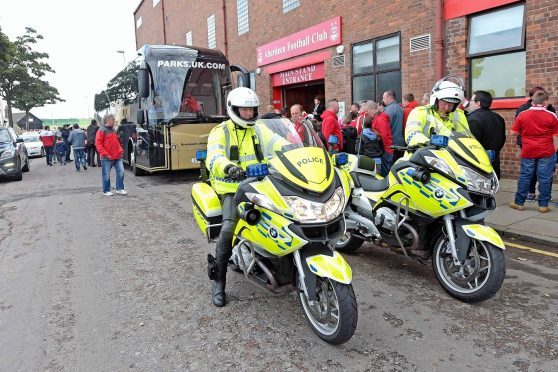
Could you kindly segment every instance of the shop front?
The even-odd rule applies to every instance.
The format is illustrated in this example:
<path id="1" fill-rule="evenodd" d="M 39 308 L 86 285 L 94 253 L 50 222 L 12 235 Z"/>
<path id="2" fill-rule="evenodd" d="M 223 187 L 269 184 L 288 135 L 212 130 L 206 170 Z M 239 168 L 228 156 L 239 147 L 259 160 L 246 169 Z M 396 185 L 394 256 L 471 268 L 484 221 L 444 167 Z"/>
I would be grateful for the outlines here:
<path id="1" fill-rule="evenodd" d="M 338 16 L 296 33 L 261 46 L 257 48 L 257 66 L 264 69 L 271 79 L 272 101 L 276 108 L 288 108 L 294 104 L 301 104 L 306 112 L 312 112 L 314 108 L 314 98 L 319 97 L 323 100 L 326 94 L 325 87 L 326 74 L 324 60 L 331 58 L 332 54 L 327 48 L 338 45 L 342 43 L 341 24 L 341 17 Z"/>

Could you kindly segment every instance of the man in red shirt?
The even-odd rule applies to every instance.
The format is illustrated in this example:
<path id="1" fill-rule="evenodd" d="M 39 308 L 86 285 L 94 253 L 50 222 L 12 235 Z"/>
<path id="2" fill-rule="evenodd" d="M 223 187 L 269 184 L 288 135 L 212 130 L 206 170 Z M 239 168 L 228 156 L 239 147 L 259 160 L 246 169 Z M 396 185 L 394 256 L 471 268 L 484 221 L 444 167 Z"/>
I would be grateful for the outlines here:
<path id="1" fill-rule="evenodd" d="M 533 96 L 533 105 L 518 115 L 511 129 L 511 134 L 518 134 L 522 136 L 521 169 L 518 181 L 518 188 L 514 202 L 509 205 L 512 209 L 523 210 L 532 177 L 537 176 L 539 187 L 539 212 L 544 213 L 551 211 L 548 206 L 551 196 L 552 180 L 555 167 L 558 148 L 558 120 L 555 114 L 545 109 L 550 95 L 545 91 L 538 91 Z"/>
<path id="2" fill-rule="evenodd" d="M 373 101 L 367 101 L 366 106 L 368 111 L 367 112 L 368 116 L 373 117 L 372 128 L 378 133 L 382 140 L 384 148 L 384 152 L 381 158 L 382 161 L 380 173 L 383 177 L 387 176 L 392 165 L 393 160 L 394 150 L 390 148 L 393 144 L 393 140 L 389 121 L 389 117 L 386 113 L 382 112 L 379 105 Z"/>
<path id="3" fill-rule="evenodd" d="M 49 126 L 45 126 L 44 130 L 40 132 L 39 137 L 43 144 L 44 149 L 45 149 L 47 165 L 52 166 L 54 145 L 55 145 L 55 136 L 53 132 L 51 132 Z"/>
<path id="4" fill-rule="evenodd" d="M 405 133 L 405 128 L 407 120 L 408 117 L 410 113 L 414 108 L 419 106 L 419 102 L 415 101 L 414 95 L 409 93 L 404 95 L 402 101 L 402 106 L 404 109 L 403 129 L 403 133 Z"/>
<path id="5" fill-rule="evenodd" d="M 338 140 L 338 144 L 334 146 L 334 151 L 341 151 L 343 148 L 343 139 L 340 127 L 338 121 L 337 114 L 339 111 L 339 107 L 337 99 L 332 99 L 328 101 L 327 108 L 321 115 L 322 121 L 322 133 L 326 141 L 329 141 L 329 136 L 332 135 L 336 136 Z"/>
<path id="6" fill-rule="evenodd" d="M 363 128 L 363 122 L 366 117 L 369 117 L 367 103 L 368 101 L 365 100 L 360 102 L 360 106 L 358 111 L 358 115 L 356 119 L 355 120 L 351 122 L 351 126 L 355 127 L 357 130 L 357 135 L 361 135 Z"/>
<path id="7" fill-rule="evenodd" d="M 124 169 L 121 157 L 123 151 L 117 134 L 114 128 L 115 117 L 111 114 L 107 114 L 103 120 L 103 126 L 97 132 L 95 142 L 96 148 L 101 158 L 103 194 L 106 196 L 112 196 L 110 180 L 110 171 L 113 166 L 116 172 L 116 193 L 122 195 L 126 195 L 127 193 L 124 188 Z"/>

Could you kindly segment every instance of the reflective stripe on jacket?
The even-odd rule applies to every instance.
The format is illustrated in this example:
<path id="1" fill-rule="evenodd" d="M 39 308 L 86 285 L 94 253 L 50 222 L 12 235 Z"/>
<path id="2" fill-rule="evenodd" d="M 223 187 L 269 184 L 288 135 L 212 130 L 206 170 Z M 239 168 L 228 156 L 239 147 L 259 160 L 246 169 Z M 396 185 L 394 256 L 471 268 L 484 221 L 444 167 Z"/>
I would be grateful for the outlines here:
<path id="1" fill-rule="evenodd" d="M 208 139 L 206 164 L 210 174 L 210 180 L 213 188 L 219 194 L 235 193 L 238 186 L 239 182 L 228 179 L 225 173 L 225 167 L 230 164 L 239 166 L 244 169 L 250 165 L 262 162 L 266 163 L 268 155 L 272 155 L 276 151 L 281 151 L 283 145 L 289 144 L 284 138 L 274 133 L 264 125 L 256 123 L 255 126 L 245 129 L 237 127 L 232 120 L 226 120 L 211 130 Z M 238 159 L 231 159 L 231 146 L 238 146 Z M 259 144 L 261 151 L 260 155 L 261 160 L 258 159 L 258 155 L 255 147 Z"/>
<path id="2" fill-rule="evenodd" d="M 437 111 L 429 106 L 419 106 L 412 110 L 409 115 L 405 131 L 405 141 L 410 147 L 419 144 L 423 144 L 430 140 L 430 132 L 433 128 L 436 134 L 448 136 L 453 132 L 469 132 L 469 128 L 467 120 L 463 111 L 459 109 L 449 114 L 446 119 L 441 118 Z"/>

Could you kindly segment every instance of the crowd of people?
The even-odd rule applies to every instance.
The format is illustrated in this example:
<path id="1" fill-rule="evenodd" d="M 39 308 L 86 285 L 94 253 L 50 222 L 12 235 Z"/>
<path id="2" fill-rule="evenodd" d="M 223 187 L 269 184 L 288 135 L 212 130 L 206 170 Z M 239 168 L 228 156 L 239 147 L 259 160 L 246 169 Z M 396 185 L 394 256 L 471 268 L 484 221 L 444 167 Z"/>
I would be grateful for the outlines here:
<path id="1" fill-rule="evenodd" d="M 114 115 L 108 114 L 103 118 L 103 126 L 99 127 L 95 119 L 91 120 L 90 124 L 84 131 L 77 123 L 72 126 L 65 124 L 54 132 L 47 126 L 39 133 L 39 137 L 43 144 L 45 151 L 47 166 L 53 166 L 58 160 L 59 166 L 64 166 L 73 161 L 77 173 L 90 167 L 102 166 L 102 187 L 104 196 L 112 196 L 110 180 L 110 171 L 114 166 L 116 173 L 116 193 L 123 195 L 128 194 L 124 188 L 124 169 L 121 157 L 123 151 L 114 126 L 115 120 Z M 73 159 L 70 157 L 73 152 Z"/>
<path id="2" fill-rule="evenodd" d="M 353 154 L 362 154 L 375 159 L 380 166 L 379 172 L 380 176 L 386 176 L 394 162 L 403 155 L 404 151 L 392 150 L 392 146 L 404 146 L 410 142 L 411 136 L 419 132 L 413 128 L 423 129 L 424 123 L 433 118 L 451 130 L 455 130 L 455 122 L 471 133 L 485 149 L 493 152 L 493 167 L 498 178 L 501 178 L 501 152 L 506 142 L 506 130 L 504 117 L 490 109 L 494 97 L 488 92 L 483 90 L 474 91 L 469 100 L 465 98 L 462 87 L 448 81 L 441 81 L 436 84 L 431 93 L 424 94 L 420 104 L 411 93 L 405 94 L 399 104 L 394 90 L 384 91 L 381 101 L 365 100 L 353 103 L 345 116 L 339 116 L 339 102 L 335 99 L 329 99 L 324 107 L 319 96 L 314 99 L 314 112 L 308 115 L 301 104 L 293 104 L 290 109 L 290 119 L 297 129 L 305 117 L 312 119 L 324 143 L 330 143 L 330 136 L 338 137 L 332 149 Z M 541 87 L 534 87 L 529 93 L 530 99 L 516 111 L 516 118 L 510 133 L 517 135 L 518 145 L 521 149 L 521 167 L 516 198 L 511 207 L 518 210 L 523 210 L 525 201 L 538 201 L 540 212 L 544 213 L 550 210 L 548 206 L 551 196 L 552 180 L 558 155 L 558 125 L 554 107 L 548 104 L 549 94 Z M 263 117 L 287 117 L 286 109 L 280 110 L 270 105 Z M 412 122 L 410 131 L 407 126 L 408 122 Z M 538 183 L 539 195 L 535 194 Z"/>

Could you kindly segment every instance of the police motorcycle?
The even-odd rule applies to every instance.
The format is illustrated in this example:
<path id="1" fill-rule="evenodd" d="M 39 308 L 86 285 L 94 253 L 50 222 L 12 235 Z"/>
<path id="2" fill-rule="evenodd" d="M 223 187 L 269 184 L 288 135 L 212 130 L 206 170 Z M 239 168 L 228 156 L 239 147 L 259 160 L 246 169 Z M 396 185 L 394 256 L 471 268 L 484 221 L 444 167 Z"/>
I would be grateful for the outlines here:
<path id="1" fill-rule="evenodd" d="M 352 285 L 352 269 L 331 243 L 345 233 L 345 224 L 343 212 L 350 197 L 351 189 L 348 173 L 339 169 L 347 157 L 332 158 L 310 125 L 305 123 L 303 140 L 289 120 L 279 118 L 256 121 L 256 132 L 268 131 L 260 140 L 264 161 L 247 167 L 245 180 L 240 183 L 235 196 L 239 219 L 233 241 L 233 256 L 229 265 L 243 273 L 246 279 L 276 294 L 280 294 L 295 290 L 301 307 L 310 327 L 321 338 L 330 344 L 342 344 L 351 338 L 356 328 L 358 315 L 356 298 Z M 221 228 L 222 214 L 220 200 L 207 179 L 207 171 L 202 163 L 202 182 L 194 184 L 192 191 L 193 213 L 200 228 L 209 241 L 218 237 Z M 267 146 L 262 139 L 271 133 L 273 138 Z M 206 154 L 199 150 L 199 160 L 204 160 Z"/>
<path id="2" fill-rule="evenodd" d="M 425 145 L 413 147 L 392 147 L 397 150 L 407 151 L 406 155 L 393 165 L 387 177 L 376 176 L 374 160 L 364 157 L 351 157 L 345 168 L 350 174 L 354 187 L 350 203 L 345 211 L 347 233 L 336 243 L 336 250 L 345 253 L 354 252 L 366 241 L 387 247 L 402 254 L 422 260 L 430 258 L 437 279 L 447 293 L 462 301 L 472 303 L 489 299 L 501 288 L 505 273 L 504 243 L 496 231 L 484 224 L 483 219 L 497 206 L 494 197 L 499 185 L 488 154 L 467 128 L 457 132 L 431 136 L 430 142 Z"/>

